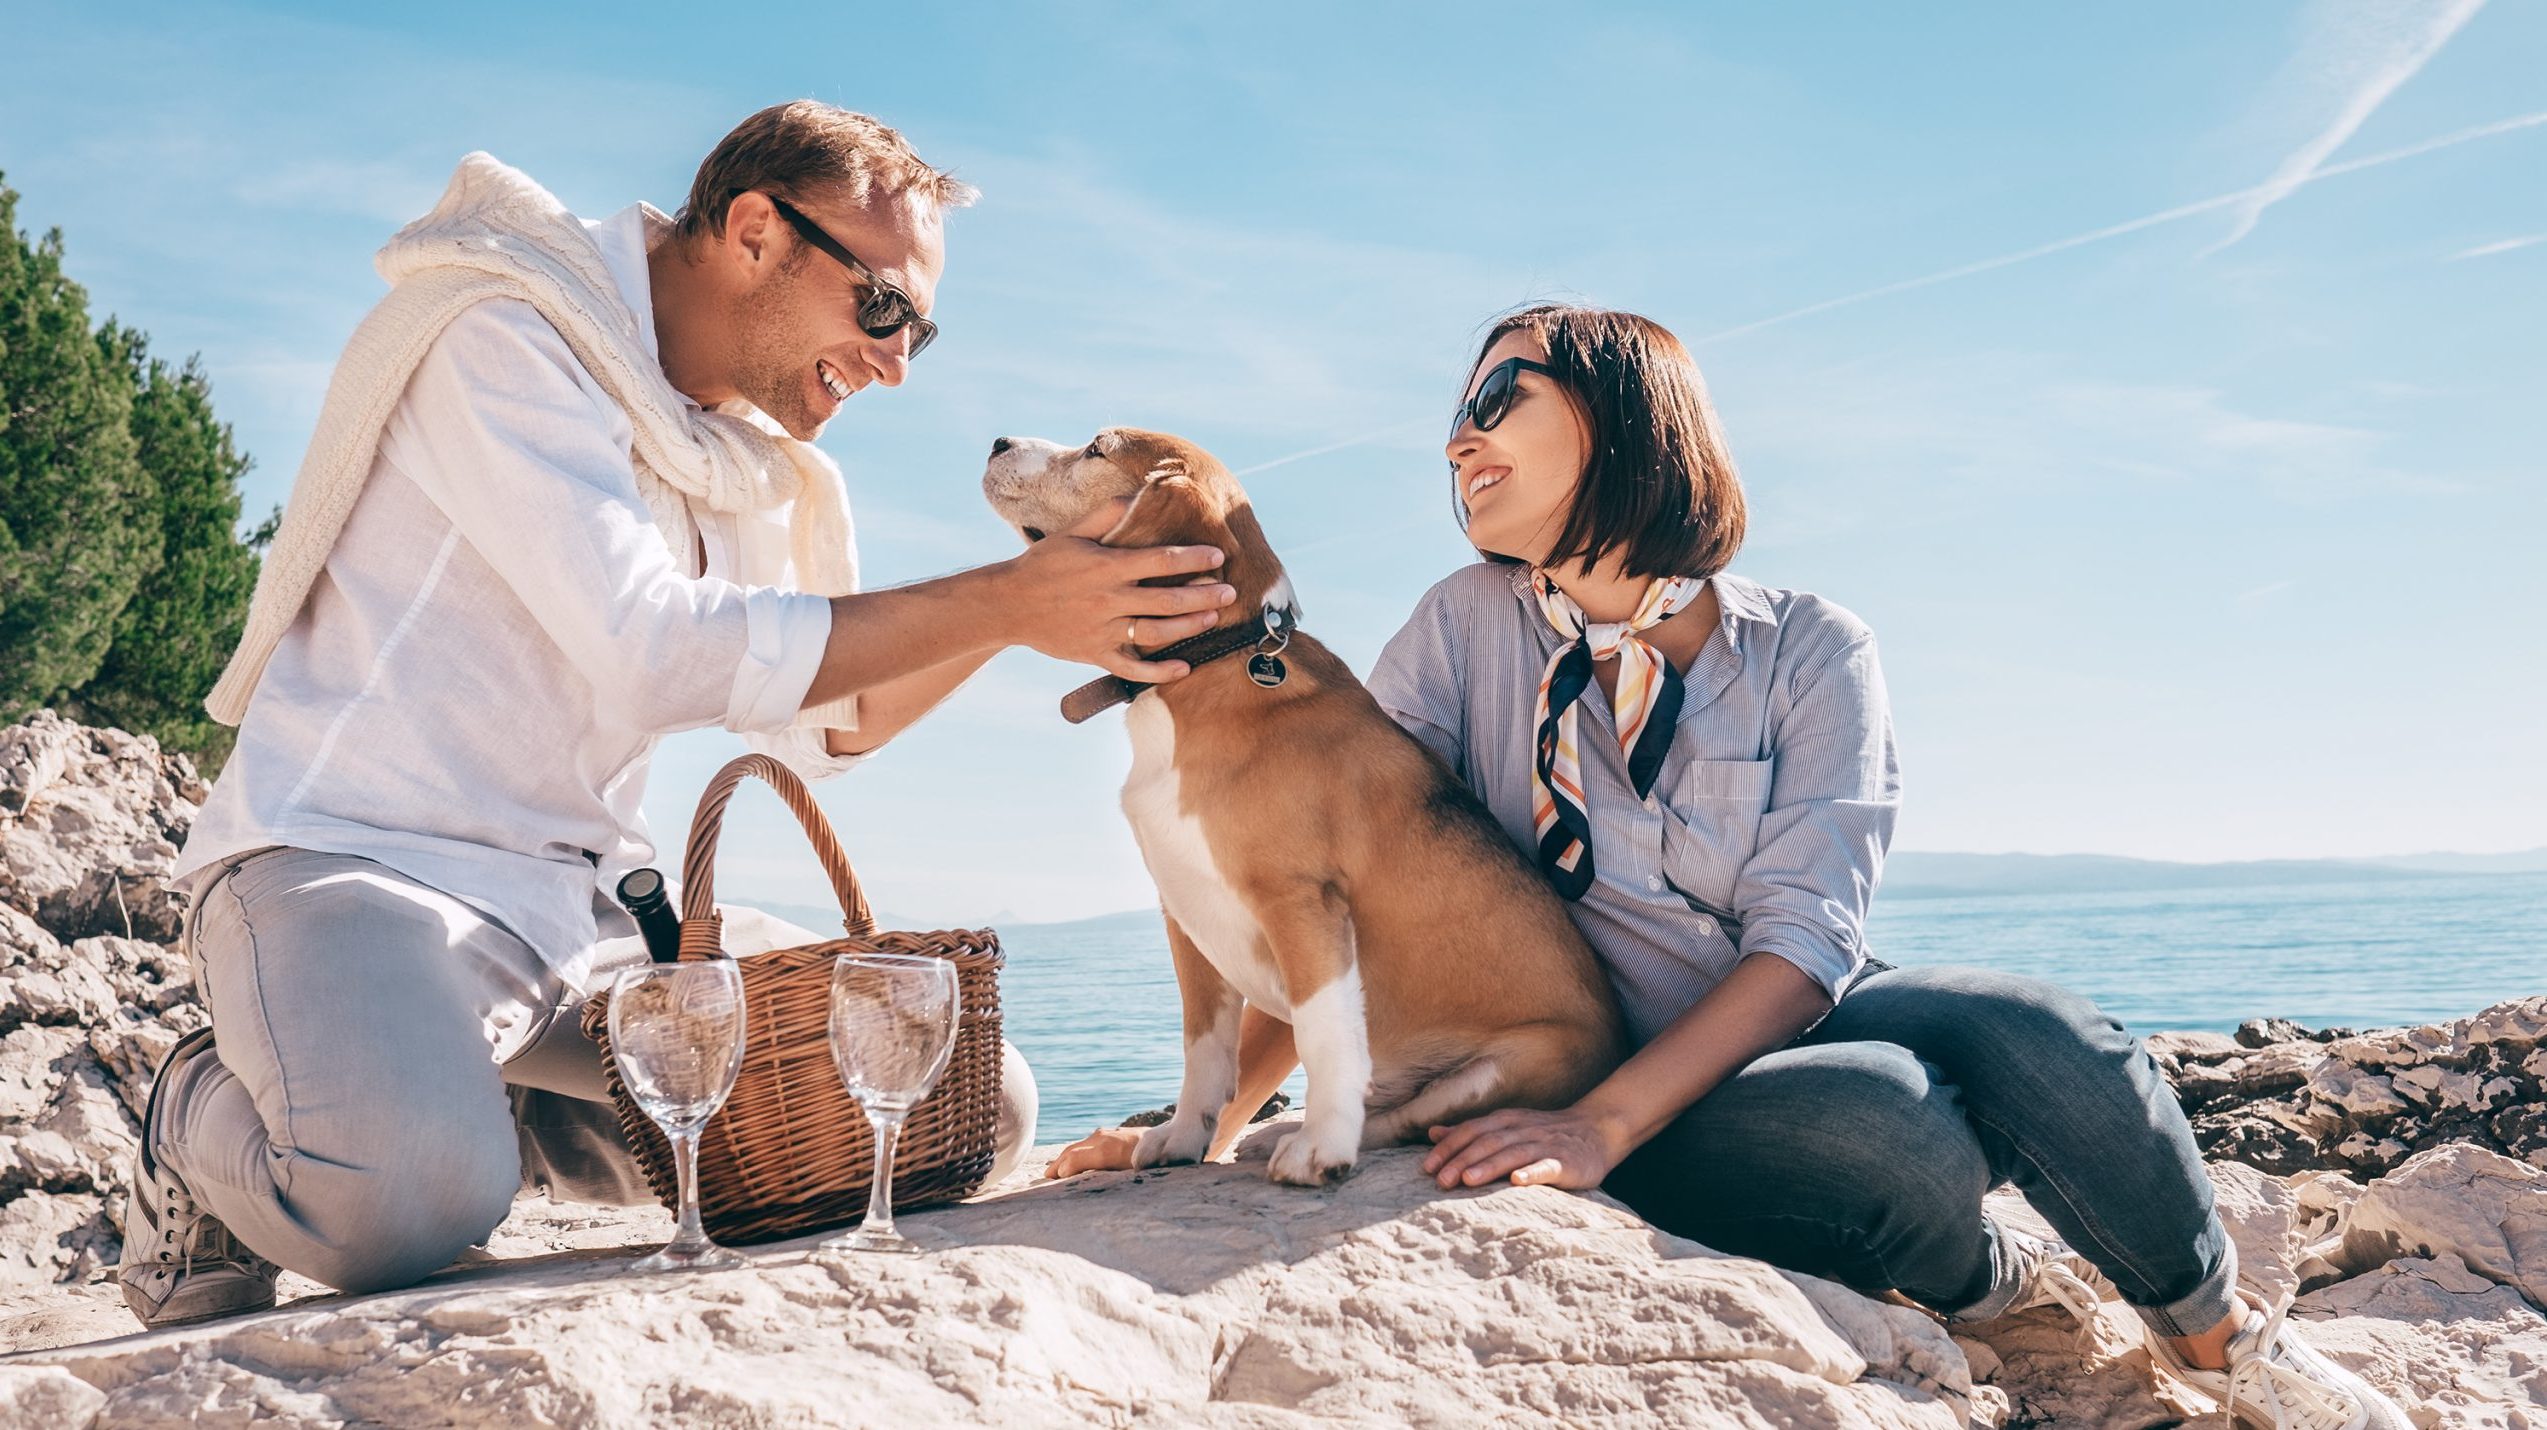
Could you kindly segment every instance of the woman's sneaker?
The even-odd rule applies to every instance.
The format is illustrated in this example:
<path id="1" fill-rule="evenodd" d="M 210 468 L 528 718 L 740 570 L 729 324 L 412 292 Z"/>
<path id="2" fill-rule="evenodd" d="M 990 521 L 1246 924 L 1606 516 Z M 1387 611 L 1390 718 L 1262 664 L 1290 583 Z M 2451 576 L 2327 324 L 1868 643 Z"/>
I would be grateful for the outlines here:
<path id="1" fill-rule="evenodd" d="M 269 1308 L 275 1304 L 278 1267 L 246 1248 L 220 1221 L 200 1208 L 183 1184 L 151 1155 L 162 1095 L 172 1076 L 192 1057 L 212 1055 L 212 1030 L 207 1028 L 181 1038 L 162 1062 L 145 1107 L 128 1202 L 123 1259 L 115 1275 L 126 1303 L 147 1328 L 157 1328 Z"/>
<path id="2" fill-rule="evenodd" d="M 2198 1369 L 2183 1360 L 2153 1329 L 2148 1338 L 2152 1359 L 2182 1381 L 2216 1399 L 2230 1423 L 2259 1430 L 2409 1430 L 2411 1423 L 2399 1406 L 2384 1393 L 2308 1345 L 2295 1326 L 2287 1322 L 2288 1300 L 2269 1312 L 2259 1303 L 2245 1296 L 2247 1322 L 2229 1342 L 2226 1370 Z"/>
<path id="3" fill-rule="evenodd" d="M 2023 1233 L 2011 1233 L 2007 1239 L 2019 1264 L 2019 1290 L 2010 1311 L 2054 1303 L 2063 1306 L 2085 1326 L 2095 1321 L 2100 1303 L 2109 1297 L 2110 1284 L 2086 1259 L 2062 1241 L 2037 1238 Z"/>
<path id="4" fill-rule="evenodd" d="M 2001 1231 L 2000 1246 L 2012 1260 L 2011 1288 L 2003 1305 L 1982 1316 L 1963 1311 L 1946 1317 L 1952 1323 L 1977 1322 L 2049 1304 L 2059 1304 L 2078 1320 L 2082 1337 L 2091 1334 L 2108 1284 L 2096 1269 L 2067 1244 L 2012 1230 Z"/>

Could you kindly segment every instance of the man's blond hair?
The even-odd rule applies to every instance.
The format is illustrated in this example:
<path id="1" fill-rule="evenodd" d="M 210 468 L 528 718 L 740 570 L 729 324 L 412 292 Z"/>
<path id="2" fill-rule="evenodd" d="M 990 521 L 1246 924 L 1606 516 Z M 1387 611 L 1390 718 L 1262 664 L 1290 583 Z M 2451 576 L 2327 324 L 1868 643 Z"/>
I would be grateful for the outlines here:
<path id="1" fill-rule="evenodd" d="M 913 194 L 940 209 L 968 206 L 978 197 L 978 189 L 921 160 L 898 131 L 869 116 L 808 99 L 765 107 L 738 124 L 704 159 L 676 222 L 683 240 L 722 234 L 725 215 L 736 196 L 755 190 L 798 201 L 838 197 L 864 206 L 873 197 Z"/>

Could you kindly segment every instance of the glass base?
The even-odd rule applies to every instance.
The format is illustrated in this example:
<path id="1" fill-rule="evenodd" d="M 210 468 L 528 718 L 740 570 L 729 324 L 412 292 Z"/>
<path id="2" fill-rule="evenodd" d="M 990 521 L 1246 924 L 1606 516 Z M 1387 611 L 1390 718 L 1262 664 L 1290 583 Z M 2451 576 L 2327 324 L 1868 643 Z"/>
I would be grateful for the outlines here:
<path id="1" fill-rule="evenodd" d="M 687 1248 L 676 1241 L 631 1264 L 629 1270 L 634 1273 L 699 1270 L 727 1270 L 744 1268 L 751 1264 L 747 1257 L 708 1241 Z"/>
<path id="2" fill-rule="evenodd" d="M 891 1230 L 876 1230 L 861 1226 L 853 1230 L 824 1240 L 816 1248 L 821 1251 L 870 1252 L 893 1254 L 915 1254 L 923 1250 L 919 1245 Z"/>

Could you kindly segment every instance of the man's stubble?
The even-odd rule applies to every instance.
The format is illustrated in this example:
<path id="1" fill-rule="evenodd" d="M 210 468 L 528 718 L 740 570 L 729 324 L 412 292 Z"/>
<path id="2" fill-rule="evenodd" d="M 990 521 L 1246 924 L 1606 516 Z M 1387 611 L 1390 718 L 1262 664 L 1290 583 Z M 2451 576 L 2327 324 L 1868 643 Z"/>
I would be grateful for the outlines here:
<path id="1" fill-rule="evenodd" d="M 742 297 L 736 319 L 737 355 L 733 384 L 742 397 L 800 440 L 811 440 L 821 429 L 808 397 L 818 346 L 808 319 L 807 249 L 798 245 L 769 278 Z"/>

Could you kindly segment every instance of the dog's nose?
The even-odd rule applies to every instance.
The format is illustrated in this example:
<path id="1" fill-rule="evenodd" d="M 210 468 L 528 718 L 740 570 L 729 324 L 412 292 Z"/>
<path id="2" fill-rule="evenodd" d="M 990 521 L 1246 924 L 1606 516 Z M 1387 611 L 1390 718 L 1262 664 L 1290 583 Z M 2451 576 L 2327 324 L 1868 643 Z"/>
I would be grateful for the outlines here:
<path id="1" fill-rule="evenodd" d="M 991 446 L 991 454 L 995 457 L 1003 454 L 1014 445 L 1011 438 L 1003 436 L 995 439 Z"/>

